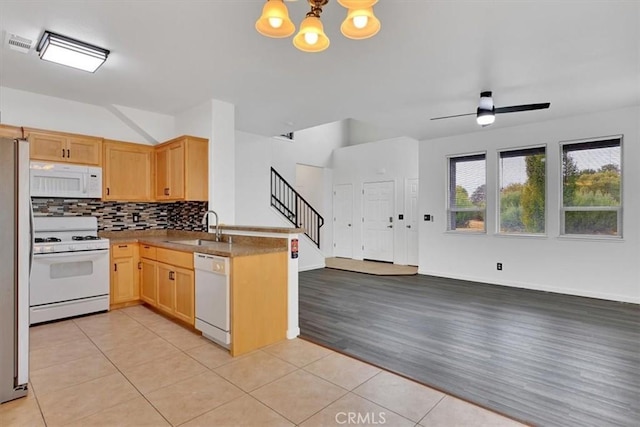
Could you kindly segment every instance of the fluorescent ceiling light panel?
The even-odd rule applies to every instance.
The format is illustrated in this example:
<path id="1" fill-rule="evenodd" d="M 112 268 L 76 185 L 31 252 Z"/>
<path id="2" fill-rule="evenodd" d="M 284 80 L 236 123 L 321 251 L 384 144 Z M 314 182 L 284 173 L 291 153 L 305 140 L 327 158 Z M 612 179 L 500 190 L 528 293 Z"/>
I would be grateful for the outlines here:
<path id="1" fill-rule="evenodd" d="M 106 61 L 109 51 L 105 49 L 47 31 L 45 31 L 38 45 L 38 50 L 41 59 L 93 73 Z"/>

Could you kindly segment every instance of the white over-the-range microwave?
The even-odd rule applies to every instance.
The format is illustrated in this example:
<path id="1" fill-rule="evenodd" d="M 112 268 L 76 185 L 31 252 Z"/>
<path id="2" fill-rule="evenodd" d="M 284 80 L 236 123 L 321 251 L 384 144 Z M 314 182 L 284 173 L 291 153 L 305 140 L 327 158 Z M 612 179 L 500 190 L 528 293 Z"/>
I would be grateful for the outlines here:
<path id="1" fill-rule="evenodd" d="M 102 169 L 98 167 L 56 163 L 30 161 L 30 196 L 35 197 L 78 198 L 102 198 Z"/>

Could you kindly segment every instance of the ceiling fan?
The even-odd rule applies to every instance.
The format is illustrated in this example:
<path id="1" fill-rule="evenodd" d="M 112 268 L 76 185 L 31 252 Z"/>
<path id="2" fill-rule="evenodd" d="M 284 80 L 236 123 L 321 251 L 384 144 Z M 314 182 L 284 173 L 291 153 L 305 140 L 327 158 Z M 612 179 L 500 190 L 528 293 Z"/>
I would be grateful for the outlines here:
<path id="1" fill-rule="evenodd" d="M 495 120 L 495 115 L 499 114 L 546 109 L 550 107 L 550 103 L 542 103 L 518 105 L 513 106 L 499 107 L 494 107 L 491 91 L 484 91 L 480 93 L 480 98 L 477 110 L 475 113 L 469 113 L 431 118 L 430 120 L 437 120 L 458 117 L 476 115 L 477 123 L 484 127 L 492 124 Z"/>

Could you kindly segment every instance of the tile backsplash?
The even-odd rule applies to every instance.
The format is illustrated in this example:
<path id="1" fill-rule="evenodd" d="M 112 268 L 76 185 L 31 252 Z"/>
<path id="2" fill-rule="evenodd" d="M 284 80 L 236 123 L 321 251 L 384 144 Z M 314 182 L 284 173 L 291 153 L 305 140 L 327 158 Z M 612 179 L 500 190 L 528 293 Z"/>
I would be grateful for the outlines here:
<path id="1" fill-rule="evenodd" d="M 164 203 L 128 202 L 130 203 L 103 201 L 96 199 L 32 198 L 34 216 L 97 216 L 99 231 L 145 230 L 162 229 L 170 229 L 194 231 L 205 231 L 205 227 L 201 225 L 201 220 L 208 207 L 208 202 L 174 202 Z M 134 222 L 134 216 L 139 216 L 138 222 Z"/>

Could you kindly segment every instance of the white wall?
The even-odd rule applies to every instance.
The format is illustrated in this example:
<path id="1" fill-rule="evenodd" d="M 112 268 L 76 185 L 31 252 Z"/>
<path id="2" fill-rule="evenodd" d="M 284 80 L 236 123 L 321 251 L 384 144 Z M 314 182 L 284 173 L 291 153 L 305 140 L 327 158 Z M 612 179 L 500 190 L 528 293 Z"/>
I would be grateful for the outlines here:
<path id="1" fill-rule="evenodd" d="M 149 143 L 144 137 L 131 128 L 115 115 L 107 107 L 78 102 L 0 86 L 0 102 L 1 120 L 2 124 L 37 128 L 104 137 L 111 139 L 142 143 Z"/>
<path id="2" fill-rule="evenodd" d="M 295 186 L 297 165 L 302 163 L 306 165 L 322 168 L 322 179 L 323 183 L 322 206 L 314 206 L 326 220 L 325 224 L 321 229 L 321 245 L 322 251 L 318 251 L 306 236 L 301 235 L 299 269 L 304 270 L 324 267 L 324 257 L 332 255 L 332 235 L 331 210 L 332 154 L 335 148 L 345 146 L 347 131 L 345 122 L 337 122 L 296 132 L 294 141 L 286 141 L 274 138 L 269 138 L 240 131 L 236 131 L 236 171 L 235 176 L 236 224 L 286 227 L 293 226 L 270 206 L 270 170 L 272 166 L 290 183 Z"/>
<path id="3" fill-rule="evenodd" d="M 363 215 L 362 189 L 365 182 L 395 181 L 394 247 L 394 263 L 401 264 L 407 264 L 406 245 L 406 229 L 402 221 L 398 219 L 398 215 L 404 213 L 405 206 L 404 201 L 405 179 L 418 178 L 418 141 L 407 137 L 399 138 L 340 148 L 334 152 L 334 158 L 333 185 L 352 184 L 354 190 L 353 229 L 353 259 L 363 259 L 362 243 L 363 239 L 361 219 Z"/>
<path id="4" fill-rule="evenodd" d="M 369 123 L 354 119 L 348 119 L 349 139 L 349 145 L 354 145 L 390 139 L 403 136 L 394 130 L 384 129 L 376 126 Z"/>
<path id="5" fill-rule="evenodd" d="M 180 114 L 176 118 L 176 131 L 177 135 L 185 134 L 207 138 L 209 142 L 209 207 L 218 214 L 220 223 L 235 224 L 235 113 L 233 105 L 222 101 L 214 100 L 209 100 Z"/>
<path id="6" fill-rule="evenodd" d="M 419 273 L 592 297 L 640 303 L 640 198 L 637 193 L 640 186 L 640 108 L 635 107 L 503 129 L 487 129 L 473 134 L 423 141 L 419 143 L 420 179 L 420 217 L 426 213 L 435 214 L 435 222 L 421 222 L 419 227 L 420 243 Z M 623 240 L 572 239 L 559 237 L 560 218 L 559 214 L 561 173 L 559 141 L 605 136 L 624 134 L 623 151 Z M 517 237 L 496 235 L 497 214 L 495 204 L 497 197 L 497 149 L 547 144 L 547 237 Z M 487 151 L 487 235 L 464 235 L 446 232 L 446 204 L 447 155 Z M 503 271 L 497 271 L 496 262 L 503 262 Z"/>

